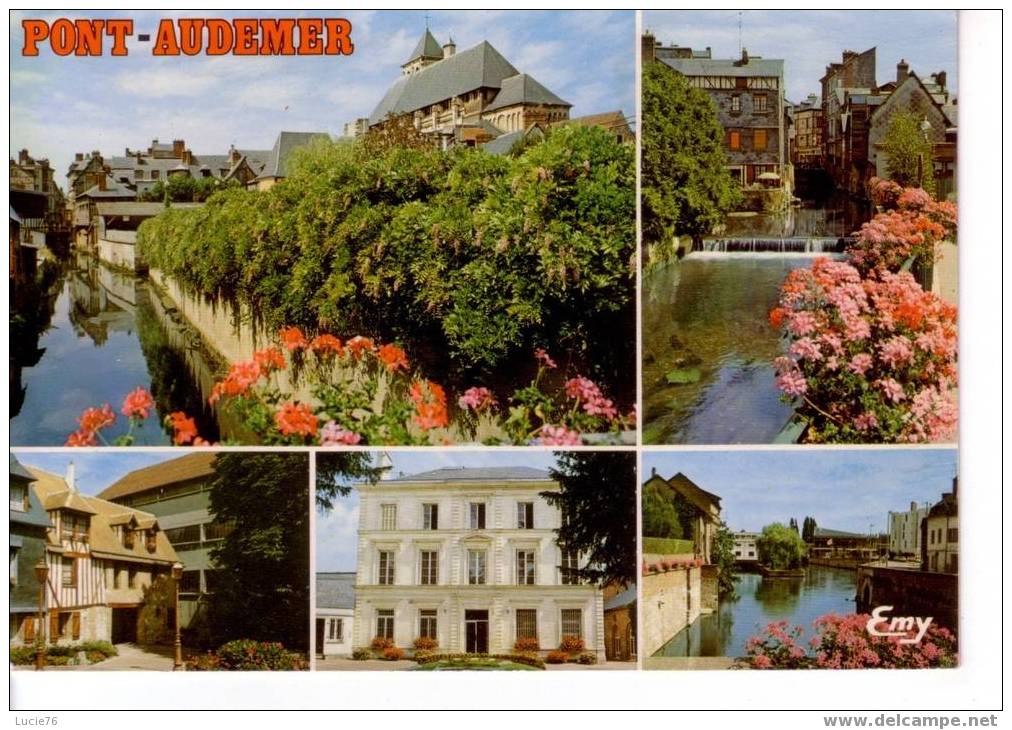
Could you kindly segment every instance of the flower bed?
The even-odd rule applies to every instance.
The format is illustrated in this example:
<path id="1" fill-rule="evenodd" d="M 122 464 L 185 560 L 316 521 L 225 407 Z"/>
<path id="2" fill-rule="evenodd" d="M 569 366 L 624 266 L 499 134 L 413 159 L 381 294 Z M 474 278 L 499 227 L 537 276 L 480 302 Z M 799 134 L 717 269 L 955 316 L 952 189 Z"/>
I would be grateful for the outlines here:
<path id="1" fill-rule="evenodd" d="M 303 671 L 308 669 L 308 663 L 305 657 L 300 654 L 286 650 L 282 644 L 277 642 L 260 642 L 248 639 L 241 639 L 228 642 L 215 651 L 193 656 L 186 661 L 187 671 Z"/>
<path id="2" fill-rule="evenodd" d="M 466 669 L 468 663 L 477 664 L 491 662 L 506 662 L 523 665 L 539 669 L 544 669 L 545 663 L 540 658 L 526 654 L 481 654 L 472 653 L 468 654 L 433 654 L 414 659 L 419 666 L 438 664 L 456 665 L 451 668 Z"/>
<path id="3" fill-rule="evenodd" d="M 784 621 L 769 624 L 762 635 L 752 637 L 746 642 L 747 661 L 752 668 L 765 669 L 788 669 L 811 668 L 838 669 L 955 667 L 958 662 L 956 637 L 945 628 L 931 625 L 919 644 L 902 644 L 899 640 L 914 637 L 917 631 L 911 630 L 902 636 L 877 636 L 868 633 L 866 627 L 870 616 L 862 614 L 848 615 L 826 614 L 813 622 L 814 634 L 805 648 L 803 628 Z"/>
<path id="4" fill-rule="evenodd" d="M 649 562 L 643 561 L 641 568 L 641 575 L 646 576 L 653 574 L 658 574 L 680 570 L 688 570 L 692 568 L 698 568 L 702 566 L 703 562 L 701 558 L 689 558 L 672 556 L 674 557 L 664 558 L 658 561 Z"/>

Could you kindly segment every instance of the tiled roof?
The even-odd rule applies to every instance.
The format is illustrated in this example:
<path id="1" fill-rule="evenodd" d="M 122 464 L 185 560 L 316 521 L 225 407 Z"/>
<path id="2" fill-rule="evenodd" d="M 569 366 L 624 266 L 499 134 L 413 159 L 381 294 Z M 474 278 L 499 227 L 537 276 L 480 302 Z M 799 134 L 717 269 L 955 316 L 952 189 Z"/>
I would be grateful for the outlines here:
<path id="1" fill-rule="evenodd" d="M 547 481 L 551 478 L 549 473 L 543 470 L 523 466 L 514 467 L 443 468 L 412 475 L 407 475 L 385 481 L 402 482 L 423 482 L 494 481 Z"/>
<path id="2" fill-rule="evenodd" d="M 286 177 L 288 170 L 288 165 L 293 150 L 309 144 L 317 139 L 330 141 L 328 133 L 318 132 L 293 132 L 281 131 L 278 136 L 262 171 L 258 177 Z"/>
<path id="3" fill-rule="evenodd" d="M 701 488 L 685 475 L 680 472 L 674 476 L 667 480 L 668 484 L 681 492 L 691 499 L 700 500 L 705 503 L 709 502 L 719 510 L 721 499 L 718 495 L 709 492 Z"/>
<path id="4" fill-rule="evenodd" d="M 154 488 L 192 479 L 210 476 L 214 474 L 213 466 L 216 456 L 214 452 L 195 452 L 184 456 L 137 470 L 129 473 L 98 494 L 98 498 L 109 500 L 115 500 L 125 496 L 137 494 Z"/>
<path id="5" fill-rule="evenodd" d="M 412 112 L 438 102 L 482 88 L 501 89 L 503 80 L 519 73 L 498 51 L 487 42 L 483 41 L 476 46 L 434 63 L 412 74 L 400 77 L 391 87 L 370 115 L 369 123 L 374 125 L 382 121 L 390 114 L 398 115 Z"/>
<path id="6" fill-rule="evenodd" d="M 499 155 L 505 155 L 509 153 L 516 144 L 523 140 L 525 136 L 525 132 L 521 130 L 515 131 L 503 134 L 488 142 L 482 145 L 482 149 L 490 154 Z"/>
<path id="7" fill-rule="evenodd" d="M 686 76 L 776 77 L 782 77 L 784 68 L 784 61 L 780 59 L 760 59 L 753 58 L 743 65 L 739 61 L 728 59 L 672 58 L 663 58 L 659 60 L 676 71 Z"/>
<path id="8" fill-rule="evenodd" d="M 631 133 L 628 122 L 621 110 L 616 110 L 607 112 L 583 116 L 561 121 L 555 122 L 553 126 L 595 126 L 613 130 L 622 130 Z"/>
<path id="9" fill-rule="evenodd" d="M 864 539 L 870 536 L 862 534 L 837 530 L 816 526 L 813 532 L 813 538 Z"/>
<path id="10" fill-rule="evenodd" d="M 27 467 L 35 479 L 31 488 L 35 490 L 43 507 L 47 510 L 67 509 L 91 515 L 96 513 L 84 497 L 74 490 L 70 490 L 63 477 L 45 471 L 34 467 Z"/>
<path id="11" fill-rule="evenodd" d="M 523 73 L 503 79 L 501 89 L 495 98 L 483 111 L 488 112 L 507 107 L 520 104 L 538 104 L 572 106 L 549 90 L 530 75 Z"/>
<path id="12" fill-rule="evenodd" d="M 356 574 L 352 572 L 321 572 L 316 574 L 316 608 L 353 609 L 355 604 L 355 586 Z"/>
<path id="13" fill-rule="evenodd" d="M 161 202 L 120 201 L 114 202 L 97 203 L 96 208 L 98 216 L 137 216 L 141 217 L 158 215 L 166 209 L 165 203 Z M 190 208 L 201 207 L 202 203 L 171 203 L 169 207 L 174 208 Z"/>
<path id="14" fill-rule="evenodd" d="M 426 29 L 409 58 L 404 65 L 420 58 L 443 58 L 442 47 L 428 29 Z"/>

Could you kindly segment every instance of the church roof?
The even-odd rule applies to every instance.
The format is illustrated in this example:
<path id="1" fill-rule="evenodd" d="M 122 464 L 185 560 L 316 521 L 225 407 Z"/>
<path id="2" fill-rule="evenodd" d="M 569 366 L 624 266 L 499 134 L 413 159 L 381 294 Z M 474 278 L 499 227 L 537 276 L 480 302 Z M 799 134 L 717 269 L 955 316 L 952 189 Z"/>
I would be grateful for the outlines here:
<path id="1" fill-rule="evenodd" d="M 438 61 L 412 74 L 401 77 L 393 84 L 371 114 L 369 120 L 370 125 L 378 124 L 391 115 L 406 114 L 444 100 L 482 88 L 502 89 L 504 79 L 519 75 L 518 71 L 488 42 L 484 41 L 473 47 Z"/>
<path id="2" fill-rule="evenodd" d="M 443 55 L 441 47 L 438 42 L 427 28 L 409 58 L 404 65 L 412 62 L 420 58 L 442 58 Z"/>
<path id="3" fill-rule="evenodd" d="M 506 107 L 521 104 L 540 104 L 572 106 L 549 90 L 530 75 L 523 73 L 503 79 L 501 90 L 494 99 L 484 111 L 489 112 Z"/>
<path id="4" fill-rule="evenodd" d="M 286 177 L 288 172 L 288 163 L 294 149 L 307 145 L 316 139 L 329 140 L 329 134 L 321 132 L 295 132 L 281 131 L 278 136 L 268 159 L 259 177 Z"/>

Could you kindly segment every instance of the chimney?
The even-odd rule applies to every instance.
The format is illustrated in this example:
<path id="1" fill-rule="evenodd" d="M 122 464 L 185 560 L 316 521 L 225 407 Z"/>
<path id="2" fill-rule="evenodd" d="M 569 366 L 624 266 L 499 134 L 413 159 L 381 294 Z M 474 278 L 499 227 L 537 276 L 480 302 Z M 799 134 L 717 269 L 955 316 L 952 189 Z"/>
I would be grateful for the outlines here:
<path id="1" fill-rule="evenodd" d="M 173 140 L 172 144 L 173 152 L 173 156 L 178 159 L 183 159 L 184 152 L 185 148 L 185 144 L 184 140 Z"/>
<path id="2" fill-rule="evenodd" d="M 895 68 L 897 69 L 896 78 L 897 85 L 901 84 L 906 79 L 909 74 L 909 64 L 903 59 L 900 61 Z"/>
<path id="3" fill-rule="evenodd" d="M 97 185 L 100 191 L 106 191 L 107 179 L 104 170 L 97 173 Z"/>
<path id="4" fill-rule="evenodd" d="M 918 505 L 915 501 L 911 501 L 910 506 L 910 511 L 913 512 L 917 510 L 918 509 Z"/>
<path id="5" fill-rule="evenodd" d="M 442 46 L 443 54 L 443 58 L 449 58 L 455 54 L 455 44 L 451 36 L 448 41 Z"/>
<path id="6" fill-rule="evenodd" d="M 651 467 L 651 477 L 655 477 L 657 475 L 656 468 L 657 467 Z"/>
<path id="7" fill-rule="evenodd" d="M 101 154 L 99 150 L 93 150 L 91 153 L 91 157 L 97 158 L 101 158 Z"/>
<path id="8" fill-rule="evenodd" d="M 76 469 L 73 461 L 69 461 L 66 472 L 65 481 L 71 492 L 77 492 L 76 483 Z"/>
<path id="9" fill-rule="evenodd" d="M 29 155 L 27 149 L 23 149 L 19 151 L 19 164 L 24 165 L 28 164 L 29 160 Z"/>
<path id="10" fill-rule="evenodd" d="M 857 53 L 851 50 L 844 50 L 842 54 L 842 60 L 844 64 L 857 55 Z"/>
<path id="11" fill-rule="evenodd" d="M 84 153 L 75 153 L 75 161 L 83 161 L 84 157 Z"/>
<path id="12" fill-rule="evenodd" d="M 944 91 L 946 90 L 947 73 L 943 70 L 938 72 L 934 75 L 936 84 Z"/>
<path id="13" fill-rule="evenodd" d="M 655 56 L 656 38 L 648 29 L 641 37 L 641 46 L 642 64 L 645 64 L 654 60 Z"/>
<path id="14" fill-rule="evenodd" d="M 742 50 L 741 57 L 739 64 L 743 66 L 748 64 L 749 60 L 749 56 L 747 50 L 743 46 Z"/>
<path id="15" fill-rule="evenodd" d="M 954 498 L 958 498 L 958 476 L 954 476 L 953 481 L 952 494 Z"/>
<path id="16" fill-rule="evenodd" d="M 377 469 L 381 471 L 380 480 L 389 480 L 394 478 L 393 473 L 393 463 L 389 453 L 384 451 L 379 453 L 377 460 Z"/>
<path id="17" fill-rule="evenodd" d="M 184 164 L 188 166 L 192 165 L 192 151 L 188 149 L 183 152 L 183 160 Z"/>

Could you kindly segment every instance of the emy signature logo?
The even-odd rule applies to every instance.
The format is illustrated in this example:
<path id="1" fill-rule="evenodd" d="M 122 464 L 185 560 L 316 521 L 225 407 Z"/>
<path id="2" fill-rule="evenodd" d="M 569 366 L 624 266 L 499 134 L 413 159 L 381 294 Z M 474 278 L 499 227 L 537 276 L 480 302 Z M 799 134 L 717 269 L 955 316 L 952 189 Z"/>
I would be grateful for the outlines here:
<path id="1" fill-rule="evenodd" d="M 888 637 L 893 636 L 904 637 L 899 640 L 899 644 L 917 644 L 923 639 L 933 621 L 933 617 L 897 616 L 892 617 L 885 615 L 893 610 L 893 606 L 878 606 L 871 613 L 871 617 L 866 624 L 866 629 L 870 635 Z M 916 634 L 911 637 L 910 633 L 916 630 Z"/>

